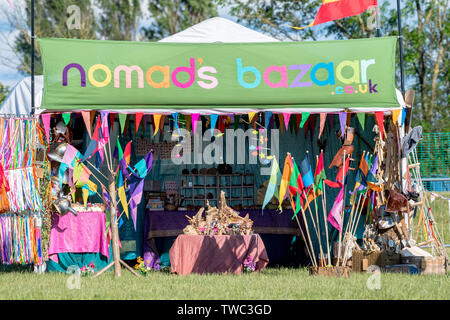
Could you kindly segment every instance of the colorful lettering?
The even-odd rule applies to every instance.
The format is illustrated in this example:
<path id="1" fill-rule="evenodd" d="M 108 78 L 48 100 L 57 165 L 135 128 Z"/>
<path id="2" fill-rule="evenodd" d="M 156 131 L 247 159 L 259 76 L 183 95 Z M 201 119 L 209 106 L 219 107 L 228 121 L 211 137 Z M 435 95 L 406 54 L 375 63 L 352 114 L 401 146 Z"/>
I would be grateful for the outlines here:
<path id="1" fill-rule="evenodd" d="M 111 77 L 112 78 L 110 69 L 106 66 L 102 64 L 95 64 L 89 69 L 88 74 L 88 78 L 91 84 L 95 86 L 96 87 L 104 87 L 108 85 L 111 81 Z M 97 81 L 94 77 L 94 72 L 97 70 L 102 70 L 104 71 L 106 75 L 105 80 L 101 81 Z"/>
<path id="2" fill-rule="evenodd" d="M 148 69 L 145 76 L 147 81 L 149 85 L 155 88 L 169 88 L 170 86 L 170 70 L 169 66 L 163 66 L 155 65 Z M 162 72 L 164 77 L 162 81 L 158 83 L 154 82 L 151 77 L 153 72 L 154 72 L 157 71 Z"/>
<path id="3" fill-rule="evenodd" d="M 184 89 L 189 87 L 194 83 L 195 79 L 195 61 L 194 57 L 189 59 L 190 63 L 190 67 L 177 67 L 172 73 L 171 77 L 173 84 L 179 87 Z M 185 72 L 189 75 L 189 79 L 186 83 L 182 83 L 177 80 L 177 74 L 181 72 Z"/>
<path id="4" fill-rule="evenodd" d="M 291 65 L 289 66 L 289 70 L 301 70 L 289 87 L 310 87 L 312 86 L 312 82 L 299 82 L 308 71 L 311 68 L 312 64 L 301 64 L 299 65 Z"/>
<path id="5" fill-rule="evenodd" d="M 264 72 L 263 77 L 266 84 L 272 88 L 287 87 L 287 71 L 286 66 L 269 66 Z M 281 77 L 281 79 L 278 83 L 274 83 L 270 81 L 269 76 L 271 72 L 276 72 L 280 73 Z"/>
<path id="6" fill-rule="evenodd" d="M 68 72 L 71 68 L 75 68 L 79 70 L 80 74 L 81 82 L 81 87 L 86 87 L 86 76 L 85 71 L 81 65 L 76 63 L 70 63 L 72 64 L 68 64 L 63 70 L 62 81 L 63 86 L 67 86 L 68 84 Z"/>
<path id="7" fill-rule="evenodd" d="M 242 67 L 242 60 L 239 58 L 236 59 L 237 67 L 237 71 L 238 81 L 240 85 L 246 88 L 250 89 L 254 88 L 258 86 L 261 80 L 261 76 L 259 70 L 254 67 L 249 66 L 245 67 Z M 252 72 L 255 76 L 255 80 L 251 83 L 248 83 L 244 81 L 244 74 L 248 72 Z"/>
<path id="8" fill-rule="evenodd" d="M 131 75 L 132 71 L 134 71 L 138 73 L 138 86 L 139 88 L 143 88 L 144 86 L 143 73 L 142 69 L 138 66 L 134 65 L 129 67 L 125 65 L 120 65 L 115 68 L 114 73 L 114 87 L 119 89 L 120 85 L 120 73 L 121 71 L 125 71 L 126 75 L 126 88 L 131 88 Z"/>

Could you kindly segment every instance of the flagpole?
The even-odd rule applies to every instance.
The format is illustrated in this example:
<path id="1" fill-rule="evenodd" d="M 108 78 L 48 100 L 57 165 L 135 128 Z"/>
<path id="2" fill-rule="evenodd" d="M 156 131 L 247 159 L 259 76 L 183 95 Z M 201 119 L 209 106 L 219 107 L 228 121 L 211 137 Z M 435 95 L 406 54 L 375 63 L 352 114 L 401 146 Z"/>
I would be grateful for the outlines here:
<path id="1" fill-rule="evenodd" d="M 401 15 L 401 11 L 400 0 L 397 0 L 397 13 L 398 27 L 399 47 L 400 68 L 401 75 L 400 73 L 401 81 L 401 88 L 402 94 L 404 97 L 405 91 L 404 77 L 403 56 L 403 49 L 402 32 Z"/>
<path id="2" fill-rule="evenodd" d="M 321 243 L 320 220 L 319 221 L 318 210 L 317 199 L 316 194 L 315 194 L 314 195 L 315 211 L 317 222 L 319 237 L 319 242 L 321 257 L 324 262 L 325 260 L 325 255 L 324 255 Z M 318 157 L 316 154 L 316 169 L 317 167 L 318 161 Z M 314 186 L 314 183 L 313 186 L 313 192 L 315 193 Z"/>
<path id="3" fill-rule="evenodd" d="M 34 26 L 35 12 L 34 0 L 31 0 L 31 53 L 31 115 L 33 116 L 35 112 L 35 65 L 34 67 L 35 53 L 34 43 L 35 37 L 35 30 Z"/>
<path id="4" fill-rule="evenodd" d="M 323 180 L 322 181 L 322 191 L 323 189 L 322 196 L 322 205 L 324 222 L 326 235 L 327 253 L 328 265 L 331 265 L 331 261 L 329 244 L 328 229 L 327 224 L 326 209 L 326 205 L 324 204 L 325 194 L 325 186 Z M 323 159 L 323 148 L 321 151 L 322 157 Z M 316 156 L 316 160 L 318 164 L 318 156 Z"/>
<path id="5" fill-rule="evenodd" d="M 312 264 L 313 262 L 313 257 L 309 248 L 309 246 L 304 235 L 301 225 L 298 219 L 297 214 L 295 217 L 301 233 L 302 238 L 306 246 L 306 248 L 310 257 Z"/>
<path id="6" fill-rule="evenodd" d="M 327 225 L 328 223 L 326 215 L 326 203 L 325 186 L 324 181 L 322 181 L 323 189 L 324 191 L 322 195 L 322 201 L 324 220 L 326 233 L 327 249 L 328 265 L 331 266 L 330 246 L 329 239 L 328 231 L 328 227 Z"/>
<path id="7" fill-rule="evenodd" d="M 313 245 L 311 239 L 309 231 L 309 229 L 306 218 L 305 212 L 302 207 L 301 204 L 300 206 L 302 213 L 303 218 L 305 225 L 305 227 L 307 234 L 310 245 L 310 246 L 312 253 L 313 263 L 316 267 L 318 266 L 315 258 L 315 254 Z"/>
<path id="8" fill-rule="evenodd" d="M 343 186 L 344 190 L 343 197 L 343 204 L 341 214 L 342 224 L 341 229 L 339 233 L 338 251 L 338 255 L 337 259 L 336 266 L 338 266 L 340 261 L 341 250 L 342 230 L 344 223 L 345 214 L 344 216 L 345 208 L 345 194 L 346 190 L 345 185 L 345 166 L 346 156 L 346 152 L 344 149 L 343 168 Z"/>

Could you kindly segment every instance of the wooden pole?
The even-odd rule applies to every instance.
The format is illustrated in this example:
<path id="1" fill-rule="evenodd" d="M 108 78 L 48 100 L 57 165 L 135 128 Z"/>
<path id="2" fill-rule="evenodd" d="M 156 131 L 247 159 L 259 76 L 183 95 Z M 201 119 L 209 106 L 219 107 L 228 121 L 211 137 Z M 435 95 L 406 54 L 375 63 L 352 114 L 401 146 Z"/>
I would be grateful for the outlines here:
<path id="1" fill-rule="evenodd" d="M 301 205 L 300 206 L 302 213 L 303 219 L 305 224 L 305 228 L 307 233 L 307 236 L 309 241 L 312 254 L 313 262 L 316 267 L 317 265 L 317 261 L 316 263 L 314 248 L 311 239 L 309 231 L 309 228 L 307 222 L 305 213 Z"/>
<path id="2" fill-rule="evenodd" d="M 112 241 L 113 253 L 115 276 L 117 277 L 121 277 L 120 255 L 119 244 L 118 222 L 115 218 L 117 209 L 117 197 L 115 181 L 113 172 L 110 171 L 109 183 L 110 203 L 110 217 L 111 221 L 110 223 L 112 234 Z"/>
<path id="3" fill-rule="evenodd" d="M 330 247 L 328 231 L 328 222 L 326 214 L 327 212 L 326 208 L 326 204 L 325 185 L 323 180 L 322 182 L 323 188 L 322 201 L 323 211 L 325 228 L 327 245 L 327 249 L 328 265 L 332 266 L 331 265 L 331 262 Z"/>
<path id="4" fill-rule="evenodd" d="M 319 243 L 319 249 L 321 258 L 323 258 L 323 254 L 322 249 L 320 243 L 320 236 L 314 220 L 313 214 L 309 204 L 307 204 L 307 206 L 309 210 L 311 218 L 316 235 L 317 238 Z M 306 194 L 304 190 L 302 190 L 304 196 L 307 202 L 307 199 Z M 314 193 L 314 190 L 313 191 Z"/>
<path id="5" fill-rule="evenodd" d="M 343 168 L 343 182 L 344 188 L 343 201 L 343 207 L 341 212 L 341 216 L 342 222 L 341 231 L 339 232 L 338 251 L 338 256 L 336 265 L 338 266 L 340 261 L 341 249 L 342 234 L 342 230 L 344 222 L 344 218 L 345 218 L 344 214 L 345 210 L 345 194 L 346 190 L 345 185 L 345 166 L 346 156 L 346 152 L 344 149 Z"/>
<path id="6" fill-rule="evenodd" d="M 307 242 L 303 232 L 302 228 L 298 219 L 297 214 L 295 217 L 300 230 L 301 235 L 303 240 L 305 244 L 309 255 L 312 263 L 314 263 L 313 261 L 313 257 L 309 248 L 309 244 Z"/>

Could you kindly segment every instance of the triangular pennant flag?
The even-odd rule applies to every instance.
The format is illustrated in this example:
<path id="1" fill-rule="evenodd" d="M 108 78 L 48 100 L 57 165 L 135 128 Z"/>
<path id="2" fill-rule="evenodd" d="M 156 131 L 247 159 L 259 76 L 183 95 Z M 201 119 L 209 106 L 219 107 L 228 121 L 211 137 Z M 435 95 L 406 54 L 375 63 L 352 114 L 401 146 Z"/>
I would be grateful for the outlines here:
<path id="1" fill-rule="evenodd" d="M 160 126 L 161 114 L 155 114 L 153 115 L 154 125 L 154 132 L 153 136 L 155 136 L 159 130 Z"/>
<path id="2" fill-rule="evenodd" d="M 358 112 L 357 115 L 358 120 L 360 123 L 363 130 L 364 130 L 365 126 L 365 118 L 366 114 L 362 112 Z"/>
<path id="3" fill-rule="evenodd" d="M 115 113 L 109 113 L 109 114 L 110 121 L 111 131 L 113 131 L 115 119 Z"/>
<path id="4" fill-rule="evenodd" d="M 253 122 L 252 121 L 257 112 L 248 112 L 249 120 L 249 122 Z"/>
<path id="5" fill-rule="evenodd" d="M 176 112 L 172 113 L 172 117 L 174 118 L 174 125 L 177 130 L 179 135 L 181 135 L 181 134 L 178 123 L 178 114 L 179 113 Z"/>
<path id="6" fill-rule="evenodd" d="M 95 117 L 96 112 L 97 111 L 93 110 L 91 111 L 90 112 L 90 122 L 92 128 L 93 124 Z"/>
<path id="7" fill-rule="evenodd" d="M 264 115 L 265 123 L 265 128 L 268 129 L 268 125 L 269 126 L 272 115 L 272 112 L 268 111 L 266 111 Z"/>
<path id="8" fill-rule="evenodd" d="M 82 116 L 85 123 L 86 129 L 89 135 L 89 137 L 92 137 L 91 128 L 92 128 L 92 124 L 90 119 L 91 115 L 90 111 L 81 111 Z"/>
<path id="9" fill-rule="evenodd" d="M 399 117 L 402 112 L 402 109 L 397 109 L 392 111 L 392 118 L 393 122 L 395 125 L 399 125 Z"/>
<path id="10" fill-rule="evenodd" d="M 298 133 L 300 126 L 302 115 L 300 114 L 296 114 L 296 133 Z"/>
<path id="11" fill-rule="evenodd" d="M 122 176 L 122 172 L 119 172 L 119 176 L 118 189 L 118 195 L 124 211 L 128 219 L 129 219 L 128 207 L 127 202 L 126 195 L 123 178 Z"/>
<path id="12" fill-rule="evenodd" d="M 140 123 L 143 116 L 143 113 L 139 112 L 140 113 L 136 113 L 135 118 L 135 134 L 137 134 L 139 126 Z"/>
<path id="13" fill-rule="evenodd" d="M 199 119 L 200 115 L 201 114 L 196 113 L 191 115 L 192 123 L 192 129 L 193 135 L 195 135 L 196 125 Z"/>
<path id="14" fill-rule="evenodd" d="M 271 173 L 269 183 L 267 187 L 262 207 L 263 210 L 267 204 L 271 201 L 275 193 L 275 191 L 279 183 L 278 179 L 279 173 L 280 172 L 278 164 L 276 160 L 276 157 L 274 157 L 272 162 Z"/>
<path id="15" fill-rule="evenodd" d="M 192 118 L 190 114 L 186 114 L 185 117 L 185 129 L 188 131 L 192 131 Z"/>
<path id="16" fill-rule="evenodd" d="M 290 113 L 283 113 L 284 122 L 286 129 L 287 131 L 288 129 L 289 121 L 290 117 Z"/>
<path id="17" fill-rule="evenodd" d="M 282 135 L 284 131 L 283 118 L 284 120 L 283 114 L 279 113 L 278 115 L 279 125 L 279 129 L 281 132 Z"/>
<path id="18" fill-rule="evenodd" d="M 375 115 L 378 127 L 379 127 L 381 136 L 381 140 L 383 140 L 384 132 L 384 112 L 380 111 L 381 112 L 375 112 Z"/>
<path id="19" fill-rule="evenodd" d="M 119 113 L 119 121 L 121 129 L 121 133 L 123 134 L 125 127 L 127 116 L 127 114 Z"/>
<path id="20" fill-rule="evenodd" d="M 405 121 L 408 110 L 408 108 L 406 107 L 402 109 L 402 113 L 401 124 L 400 124 L 402 127 Z"/>
<path id="21" fill-rule="evenodd" d="M 339 112 L 339 119 L 340 125 L 341 137 L 344 137 L 345 135 L 345 128 L 347 116 L 347 113 L 345 112 Z"/>
<path id="22" fill-rule="evenodd" d="M 45 133 L 47 140 L 48 144 L 50 141 L 50 124 L 51 114 L 46 113 L 42 113 L 44 114 L 41 114 L 42 121 L 44 126 Z"/>
<path id="23" fill-rule="evenodd" d="M 218 115 L 216 114 L 211 114 L 210 118 L 211 120 L 211 131 L 212 129 L 211 135 L 213 135 L 213 131 L 216 125 L 217 119 L 218 119 Z"/>
<path id="24" fill-rule="evenodd" d="M 165 117 L 166 117 L 165 115 L 161 115 L 161 118 L 159 122 L 159 127 L 160 133 L 162 138 L 164 138 L 164 131 Z"/>
<path id="25" fill-rule="evenodd" d="M 71 117 L 71 113 L 63 113 L 62 115 L 65 126 L 67 126 L 69 124 Z"/>
<path id="26" fill-rule="evenodd" d="M 320 113 L 320 123 L 318 139 L 320 139 L 322 133 L 325 125 L 327 114 L 325 113 Z"/>
<path id="27" fill-rule="evenodd" d="M 308 112 L 302 112 L 301 115 L 301 119 L 300 128 L 303 128 L 304 125 L 308 119 L 310 115 L 310 113 Z"/>

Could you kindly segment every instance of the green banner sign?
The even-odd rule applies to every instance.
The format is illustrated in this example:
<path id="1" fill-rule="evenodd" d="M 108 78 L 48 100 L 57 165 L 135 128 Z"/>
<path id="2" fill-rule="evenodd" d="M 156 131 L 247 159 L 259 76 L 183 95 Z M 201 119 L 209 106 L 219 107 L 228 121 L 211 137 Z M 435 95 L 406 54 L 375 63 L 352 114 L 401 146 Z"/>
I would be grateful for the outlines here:
<path id="1" fill-rule="evenodd" d="M 389 37 L 367 39 L 332 41 L 254 43 L 169 43 L 52 39 L 39 39 L 44 69 L 44 93 L 42 108 L 63 110 L 74 109 L 155 109 L 167 108 L 178 109 L 217 108 L 321 108 L 398 108 L 395 89 L 395 54 L 396 38 Z"/>

